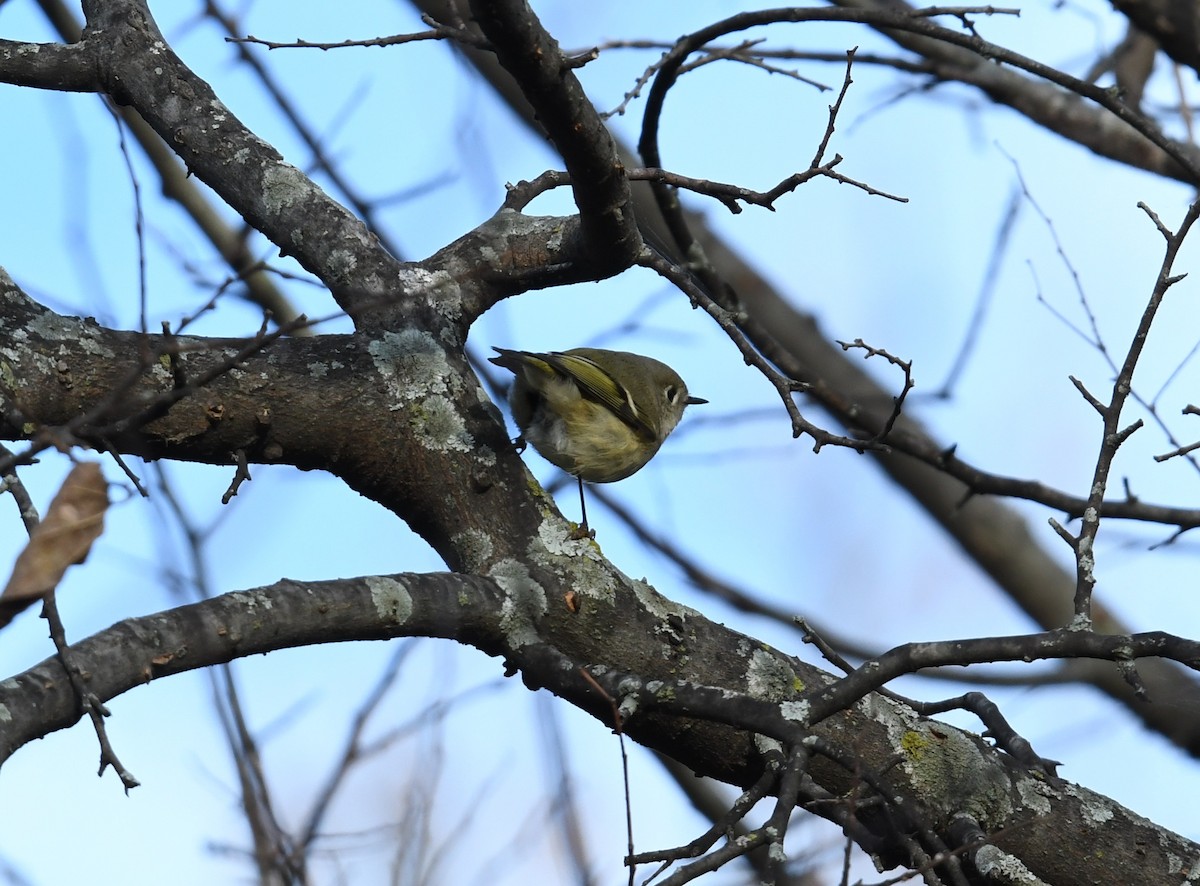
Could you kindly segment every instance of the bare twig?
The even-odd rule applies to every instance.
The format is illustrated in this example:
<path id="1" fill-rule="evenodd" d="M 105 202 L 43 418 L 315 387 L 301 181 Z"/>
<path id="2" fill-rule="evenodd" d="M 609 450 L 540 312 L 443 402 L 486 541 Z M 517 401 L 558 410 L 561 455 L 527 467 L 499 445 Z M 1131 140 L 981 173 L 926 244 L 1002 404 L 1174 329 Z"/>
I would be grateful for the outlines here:
<path id="1" fill-rule="evenodd" d="M 1113 385 L 1110 401 L 1103 407 L 1103 437 L 1079 534 L 1073 546 L 1076 556 L 1075 620 L 1072 625 L 1079 629 L 1091 628 L 1091 595 L 1096 583 L 1095 570 L 1095 540 L 1098 533 L 1109 474 L 1118 450 L 1125 440 L 1142 425 L 1141 419 L 1123 428 L 1120 425 L 1122 409 L 1132 390 L 1133 376 L 1159 307 L 1168 289 L 1183 277 L 1170 275 L 1175 258 L 1193 224 L 1200 215 L 1200 200 L 1190 206 L 1177 232 L 1171 232 L 1146 204 L 1139 202 L 1138 206 L 1148 215 L 1166 241 L 1166 249 L 1154 287 Z"/>
<path id="2" fill-rule="evenodd" d="M 17 474 L 15 467 L 5 467 L 3 474 L 0 478 L 0 494 L 7 492 L 12 495 L 18 507 L 20 516 L 27 533 L 31 533 L 40 521 L 38 510 L 27 490 Z M 15 463 L 16 457 L 8 448 L 0 443 L 0 453 L 10 464 Z"/>
<path id="3" fill-rule="evenodd" d="M 245 450 L 240 448 L 235 451 L 234 456 L 236 467 L 234 476 L 229 486 L 221 498 L 221 504 L 228 504 L 238 492 L 243 482 L 252 480 L 249 469 L 249 461 Z"/>
<path id="4" fill-rule="evenodd" d="M 904 383 L 900 394 L 893 398 L 893 410 L 884 423 L 882 429 L 873 437 L 874 441 L 882 443 L 886 441 L 889 434 L 902 414 L 904 401 L 915 385 L 911 372 L 912 363 L 896 357 L 885 350 L 865 344 L 859 337 L 852 342 L 836 342 L 845 352 L 854 349 L 861 349 L 865 351 L 864 359 L 868 359 L 874 356 L 881 356 L 894 366 L 900 367 L 904 374 Z"/>
<path id="5" fill-rule="evenodd" d="M 87 688 L 85 676 L 72 659 L 70 647 L 67 642 L 65 628 L 56 606 L 55 590 L 51 590 L 44 596 L 42 615 L 48 622 L 50 633 L 62 665 L 74 690 L 82 711 L 87 714 L 94 728 L 100 747 L 100 763 L 97 775 L 103 775 L 105 769 L 111 766 L 119 778 L 127 794 L 140 783 L 118 758 L 107 734 L 104 718 L 111 714 L 104 704 Z"/>
<path id="6" fill-rule="evenodd" d="M 479 49 L 490 49 L 489 43 L 467 28 L 447 26 L 437 22 L 428 15 L 422 15 L 422 21 L 431 27 L 429 31 L 394 35 L 358 40 L 347 40 L 332 42 L 319 42 L 300 40 L 285 42 L 262 39 L 249 35 L 242 37 L 227 36 L 225 40 L 229 43 L 262 46 L 270 50 L 281 49 L 319 49 L 325 51 L 354 47 L 384 47 L 431 40 L 451 40 Z"/>

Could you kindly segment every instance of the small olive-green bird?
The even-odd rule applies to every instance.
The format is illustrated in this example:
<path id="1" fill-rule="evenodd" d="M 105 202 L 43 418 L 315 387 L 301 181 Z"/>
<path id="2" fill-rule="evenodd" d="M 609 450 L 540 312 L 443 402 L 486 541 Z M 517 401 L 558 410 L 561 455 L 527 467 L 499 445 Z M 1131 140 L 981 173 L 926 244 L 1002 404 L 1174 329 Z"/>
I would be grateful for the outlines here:
<path id="1" fill-rule="evenodd" d="M 625 479 L 643 467 L 656 453 L 681 418 L 687 406 L 709 402 L 689 394 L 686 384 L 673 369 L 656 359 L 632 353 L 590 348 L 578 348 L 563 352 L 540 353 L 494 348 L 499 353 L 489 361 L 513 372 L 515 377 L 509 393 L 510 408 L 521 433 L 518 443 L 529 442 L 545 459 L 578 478 L 583 522 L 576 536 L 590 537 L 583 498 L 583 482 L 604 483 Z"/>

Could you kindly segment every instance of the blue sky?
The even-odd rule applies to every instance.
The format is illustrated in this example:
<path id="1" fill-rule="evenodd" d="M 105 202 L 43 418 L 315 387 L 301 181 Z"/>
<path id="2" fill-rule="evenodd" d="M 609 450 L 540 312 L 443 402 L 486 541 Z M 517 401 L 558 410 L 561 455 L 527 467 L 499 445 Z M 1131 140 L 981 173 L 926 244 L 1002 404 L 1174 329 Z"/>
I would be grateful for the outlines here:
<path id="1" fill-rule="evenodd" d="M 780 201 L 775 213 L 751 208 L 736 216 L 698 199 L 691 202 L 834 339 L 860 338 L 915 362 L 914 414 L 977 466 L 1086 493 L 1099 440 L 1100 424 L 1067 379 L 1072 373 L 1103 394 L 1112 376 L 1100 354 L 1070 328 L 1086 326 L 1073 271 L 1110 349 L 1121 359 L 1156 276 L 1163 241 L 1136 203 L 1145 200 L 1173 227 L 1191 196 L 1187 189 L 1097 158 L 954 86 L 900 99 L 892 72 L 858 65 L 833 144 L 845 173 L 910 200 L 901 205 L 819 179 Z M 673 365 L 709 406 L 693 411 L 650 466 L 608 491 L 716 573 L 880 649 L 900 642 L 1028 631 L 1035 629 L 864 456 L 794 440 L 772 392 L 706 318 L 644 270 L 611 280 L 512 298 L 476 323 L 470 346 L 556 349 L 591 344 L 647 352 Z M 113 881 L 186 883 L 250 877 L 249 862 L 211 847 L 248 844 L 237 811 L 236 780 L 211 712 L 206 674 L 161 680 L 113 701 L 110 730 L 121 758 L 143 783 L 127 800 L 111 774 L 95 779 L 95 737 L 82 725 L 26 747 L 4 766 L 1 857 L 36 884 L 112 873 Z M 256 50 L 363 193 L 377 197 L 443 182 L 425 194 L 381 208 L 381 225 L 412 260 L 426 256 L 489 217 L 503 199 L 504 185 L 559 165 L 439 43 L 384 49 Z M 447 856 L 444 882 L 520 883 L 561 872 L 561 848 L 544 824 L 542 702 L 511 680 L 490 694 L 467 694 L 434 734 L 400 741 L 355 780 L 332 820 L 341 856 L 320 869 L 323 882 L 378 880 L 403 815 L 397 800 L 432 790 L 438 839 L 472 810 L 474 857 Z M 94 96 L 49 94 L 0 86 L 0 109 L 14 125 L 0 144 L 0 265 L 45 305 L 130 329 L 137 323 L 137 264 L 132 192 L 113 119 Z M 276 581 L 443 568 L 436 555 L 393 517 L 326 474 L 260 467 L 230 507 L 219 504 L 231 470 L 172 464 L 163 468 L 198 525 L 211 528 L 205 555 L 215 592 Z M 824 129 L 831 94 L 728 62 L 687 75 L 667 105 L 663 159 L 675 171 L 764 189 L 807 164 Z M 1044 755 L 1065 762 L 1061 773 L 1193 838 L 1200 838 L 1188 798 L 1200 790 L 1196 765 L 1090 689 L 994 690 L 1011 723 Z M 395 644 L 361 643 L 275 653 L 234 665 L 286 818 L 300 821 L 345 735 L 345 722 L 393 653 Z M 166 579 L 189 570 L 186 550 L 156 503 L 118 495 L 104 538 L 64 583 L 59 602 L 73 638 L 176 604 Z M 1100 531 L 1098 598 L 1135 626 L 1197 636 L 1194 542 L 1148 552 L 1167 532 L 1110 523 Z M 227 273 L 184 216 L 160 197 L 152 171 L 132 151 L 146 213 L 151 329 L 193 311 Z M 246 124 L 303 169 L 311 158 L 195 4 L 153 5 L 168 40 Z M 983 36 L 1078 74 L 1121 33 L 1103 3 L 1039 4 L 979 23 Z M 618 748 L 607 728 L 556 704 L 588 816 L 593 861 L 607 883 L 620 876 L 624 829 Z M 609 38 L 672 37 L 732 11 L 730 3 L 600 4 L 586 15 L 562 0 L 534 5 L 564 47 L 583 48 Z M 418 29 L 406 4 L 295 4 L 253 3 L 244 30 L 261 38 L 335 41 Z M 373 734 L 406 722 L 442 693 L 455 696 L 500 679 L 501 663 L 445 642 L 420 641 Z M 638 546 L 601 505 L 588 510 L 607 557 L 669 596 L 798 655 L 812 656 L 793 632 L 737 614 L 690 588 L 669 564 Z M 998 277 L 986 325 L 951 401 L 921 399 L 940 385 L 959 350 L 1018 170 L 1062 247 L 1026 199 Z M 646 753 L 632 756 L 638 848 L 685 842 L 701 829 Z M 1171 291 L 1134 385 L 1152 398 L 1195 346 L 1196 289 L 1190 278 Z M 1172 447 L 1147 427 L 1122 452 L 1116 469 L 1144 499 L 1180 505 L 1196 501 L 1196 472 L 1149 458 Z M 612 49 L 580 73 L 598 107 L 613 107 L 657 53 Z M 776 46 L 895 51 L 866 30 L 815 24 L 772 33 Z M 29 612 L 6 632 L 0 659 L 10 675 L 51 654 L 43 622 Z M 1198 368 L 1189 362 L 1161 396 L 1162 412 L 1185 441 L 1197 432 L 1178 412 L 1196 386 Z M 33 3 L 9 2 L 0 9 L 0 35 L 52 40 Z M 259 323 L 251 308 L 228 299 L 193 331 L 249 335 Z M 21 475 L 43 509 L 69 465 L 53 454 Z M 0 564 L 9 564 L 22 542 L 16 510 L 0 501 Z M 1021 505 L 1041 543 L 1069 567 L 1069 552 L 1048 526 L 1046 510 Z M 304 312 L 324 317 L 334 306 L 319 287 L 283 283 Z M 927 699 L 956 694 L 954 686 L 909 678 L 899 689 Z M 566 192 L 538 200 L 530 212 L 568 213 Z M 844 71 L 830 64 L 803 70 L 836 88 Z M 635 142 L 640 103 L 612 126 Z M 531 452 L 525 461 L 546 484 L 557 472 Z M 1154 96 L 1171 102 L 1174 80 L 1160 68 Z M 255 248 L 275 266 L 295 269 L 260 238 Z M 558 494 L 564 514 L 577 518 L 573 485 Z M 1185 246 L 1176 270 L 1193 269 L 1197 247 Z M 837 863 L 837 840 L 825 830 L 818 839 Z M 893 386 L 900 380 L 873 360 L 867 367 Z"/>

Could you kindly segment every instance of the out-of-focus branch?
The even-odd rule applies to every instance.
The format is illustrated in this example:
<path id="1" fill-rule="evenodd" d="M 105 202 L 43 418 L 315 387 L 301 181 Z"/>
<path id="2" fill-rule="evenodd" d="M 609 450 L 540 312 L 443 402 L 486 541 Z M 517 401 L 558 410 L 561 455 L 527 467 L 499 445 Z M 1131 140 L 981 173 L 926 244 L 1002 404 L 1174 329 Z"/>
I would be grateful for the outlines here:
<path id="1" fill-rule="evenodd" d="M 1200 148 L 1170 139 L 1172 150 L 1188 160 L 1190 171 L 1183 168 L 1162 149 L 1131 128 L 1126 122 L 1138 116 L 1156 130 L 1157 124 L 1128 107 L 1124 113 L 1112 113 L 1121 100 L 1117 95 L 1110 96 L 1107 109 L 1050 83 L 1039 81 L 994 63 L 991 59 L 957 46 L 886 28 L 877 28 L 886 36 L 931 64 L 938 80 L 961 82 L 975 87 L 996 103 L 1010 107 L 1033 122 L 1104 157 L 1163 176 L 1194 184 L 1198 181 L 1194 170 L 1200 167 Z M 904 0 L 833 0 L 837 5 L 850 9 L 910 12 L 915 9 Z M 1158 37 L 1153 30 L 1142 28 Z"/>
<path id="2" fill-rule="evenodd" d="M 1176 0 L 1112 0 L 1113 7 L 1125 15 L 1140 31 L 1154 39 L 1162 50 L 1175 61 L 1200 72 L 1200 23 L 1193 3 Z"/>

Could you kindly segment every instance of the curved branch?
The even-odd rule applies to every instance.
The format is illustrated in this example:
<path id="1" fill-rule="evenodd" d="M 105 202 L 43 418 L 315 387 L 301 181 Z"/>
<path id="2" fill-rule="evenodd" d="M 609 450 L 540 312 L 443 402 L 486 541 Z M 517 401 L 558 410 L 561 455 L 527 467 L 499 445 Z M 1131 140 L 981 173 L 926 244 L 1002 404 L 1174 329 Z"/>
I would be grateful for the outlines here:
<path id="1" fill-rule="evenodd" d="M 1157 631 L 1121 636 L 1097 634 L 1090 631 L 1061 629 L 1037 634 L 904 644 L 865 662 L 851 673 L 817 692 L 810 702 L 811 719 L 816 723 L 829 712 L 839 711 L 899 676 L 941 666 L 1010 661 L 1087 658 L 1125 663 L 1147 658 L 1167 658 L 1184 664 L 1194 670 L 1200 670 L 1200 642 Z"/>
<path id="2" fill-rule="evenodd" d="M 455 637 L 495 652 L 494 642 L 482 638 L 473 619 L 497 618 L 495 584 L 486 578 L 446 573 L 350 579 L 308 583 L 283 580 L 271 586 L 222 595 L 212 599 L 120 623 L 71 647 L 72 659 L 88 677 L 88 688 L 103 702 L 153 680 L 255 654 L 315 643 L 411 636 Z M 0 684 L 0 709 L 7 711 L 0 734 L 0 763 L 29 741 L 74 724 L 80 717 L 77 700 L 56 656 Z M 459 606 L 460 599 L 470 599 L 471 606 Z"/>
<path id="3" fill-rule="evenodd" d="M 1196 858 L 1199 847 L 1078 786 L 1030 775 L 976 738 L 944 724 L 920 720 L 900 706 L 877 697 L 857 705 L 811 732 L 806 722 L 810 709 L 782 684 L 768 690 L 770 671 L 749 671 L 721 688 L 703 683 L 745 638 L 690 613 L 686 624 L 694 680 L 654 679 L 609 665 L 589 667 L 586 680 L 580 673 L 579 662 L 537 638 L 548 616 L 540 610 L 548 601 L 529 585 L 462 574 L 401 574 L 317 582 L 283 581 L 120 623 L 71 647 L 73 660 L 90 676 L 89 688 L 102 702 L 154 679 L 243 657 L 306 644 L 420 635 L 453 639 L 507 659 L 531 686 L 545 686 L 607 723 L 613 714 L 610 699 L 619 699 L 625 731 L 644 744 L 664 750 L 695 767 L 695 759 L 725 760 L 718 777 L 751 784 L 762 767 L 745 728 L 815 752 L 809 774 L 834 800 L 814 810 L 838 821 L 847 811 L 835 798 L 862 778 L 901 814 L 893 823 L 859 809 L 860 839 L 887 855 L 905 852 L 902 829 L 917 827 L 935 842 L 965 807 L 988 833 L 1003 831 L 1004 846 L 1046 882 L 1065 882 L 1065 873 L 1099 882 L 1142 882 L 1149 872 L 1166 881 L 1180 858 Z M 79 720 L 76 698 L 56 657 L 0 683 L 0 762 L 27 742 Z M 800 679 L 820 692 L 829 675 L 796 662 L 796 675 L 775 674 L 787 683 Z M 627 667 L 634 664 L 627 650 L 612 652 Z M 665 616 L 658 631 L 677 630 Z M 587 611 L 571 616 L 587 623 Z"/>
<path id="4" fill-rule="evenodd" d="M 706 45 L 728 34 L 769 24 L 811 22 L 854 22 L 872 26 L 907 47 L 955 65 L 963 72 L 953 79 L 964 79 L 969 71 L 975 83 L 999 101 L 1005 96 L 1028 94 L 1024 87 L 1030 82 L 1002 68 L 1000 62 L 1025 71 L 1062 89 L 1053 89 L 1055 112 L 1061 114 L 1069 99 L 1084 98 L 1106 110 L 1108 119 L 1119 119 L 1142 137 L 1137 141 L 1146 146 L 1136 153 L 1144 156 L 1151 145 L 1161 152 L 1158 172 L 1194 183 L 1200 182 L 1200 149 L 1168 139 L 1154 122 L 1130 108 L 1109 91 L 978 37 L 934 25 L 926 16 L 892 0 L 848 0 L 844 5 L 854 7 L 837 9 L 784 8 L 737 14 L 680 38 L 661 61 L 647 98 L 638 150 L 646 167 L 665 166 L 658 147 L 658 129 L 666 96 L 679 77 L 686 58 Z M 687 226 L 675 190 L 659 181 L 651 184 L 679 253 L 689 255 L 695 241 Z M 1088 146 L 1107 156 L 1109 139 L 1093 139 Z"/>
<path id="5" fill-rule="evenodd" d="M 524 0 L 488 0 L 472 3 L 472 11 L 485 36 L 490 40 L 501 63 L 512 75 L 532 105 L 567 167 L 581 218 L 583 232 L 598 271 L 606 275 L 629 268 L 642 245 L 631 206 L 630 188 L 611 136 L 573 72 L 573 68 Z"/>

